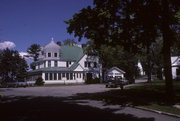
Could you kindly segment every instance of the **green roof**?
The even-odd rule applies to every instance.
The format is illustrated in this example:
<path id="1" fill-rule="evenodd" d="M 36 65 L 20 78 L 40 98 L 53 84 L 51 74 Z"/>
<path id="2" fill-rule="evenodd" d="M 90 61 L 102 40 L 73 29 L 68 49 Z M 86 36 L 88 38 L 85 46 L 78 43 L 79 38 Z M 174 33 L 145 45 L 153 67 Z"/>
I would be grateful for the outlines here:
<path id="1" fill-rule="evenodd" d="M 83 49 L 79 47 L 75 46 L 61 46 L 61 49 L 60 54 L 61 52 L 60 60 L 65 61 L 78 61 L 84 54 L 83 53 Z"/>
<path id="2" fill-rule="evenodd" d="M 73 61 L 74 63 L 70 68 L 66 67 L 52 67 L 44 68 L 33 70 L 30 71 L 30 73 L 46 71 L 72 71 L 79 65 L 78 63 L 82 58 L 84 56 L 83 49 L 77 46 L 61 46 L 60 49 L 60 59 L 58 60 L 63 61 Z M 39 63 L 44 61 L 44 59 L 41 59 L 33 63 L 34 64 Z"/>
<path id="3" fill-rule="evenodd" d="M 47 68 L 42 68 L 34 70 L 28 71 L 31 72 L 39 72 L 44 71 L 42 72 L 47 71 L 54 71 L 52 72 L 57 71 L 70 71 L 70 69 L 66 67 L 49 67 Z"/>

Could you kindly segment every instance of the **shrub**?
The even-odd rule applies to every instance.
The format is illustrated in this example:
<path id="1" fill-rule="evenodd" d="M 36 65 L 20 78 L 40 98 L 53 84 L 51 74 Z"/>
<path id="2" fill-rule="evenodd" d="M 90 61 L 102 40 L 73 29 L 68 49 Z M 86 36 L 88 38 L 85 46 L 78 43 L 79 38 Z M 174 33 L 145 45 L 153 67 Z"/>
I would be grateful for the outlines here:
<path id="1" fill-rule="evenodd" d="M 41 77 L 40 77 L 36 79 L 35 85 L 40 86 L 44 85 L 44 83 L 45 83 Z"/>
<path id="2" fill-rule="evenodd" d="M 94 78 L 96 79 L 90 79 L 86 80 L 86 84 L 95 84 L 100 83 L 100 82 L 99 78 Z"/>

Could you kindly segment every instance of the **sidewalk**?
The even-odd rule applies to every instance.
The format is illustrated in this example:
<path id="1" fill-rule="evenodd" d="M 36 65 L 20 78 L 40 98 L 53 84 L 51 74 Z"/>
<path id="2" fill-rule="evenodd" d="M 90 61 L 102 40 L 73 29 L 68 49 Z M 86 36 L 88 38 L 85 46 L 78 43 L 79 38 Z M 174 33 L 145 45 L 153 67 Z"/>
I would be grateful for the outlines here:
<path id="1" fill-rule="evenodd" d="M 151 111 L 149 110 L 136 107 L 125 106 L 115 105 L 107 105 L 103 102 L 102 101 L 88 100 L 68 100 L 64 102 L 73 103 L 80 105 L 88 106 L 97 108 L 105 110 L 112 110 L 114 114 L 124 114 L 128 115 L 129 114 L 139 118 L 153 118 L 154 120 L 155 121 L 179 121 L 180 119 L 180 117 L 178 117 L 159 112 L 159 113 L 156 111 L 151 110 Z"/>

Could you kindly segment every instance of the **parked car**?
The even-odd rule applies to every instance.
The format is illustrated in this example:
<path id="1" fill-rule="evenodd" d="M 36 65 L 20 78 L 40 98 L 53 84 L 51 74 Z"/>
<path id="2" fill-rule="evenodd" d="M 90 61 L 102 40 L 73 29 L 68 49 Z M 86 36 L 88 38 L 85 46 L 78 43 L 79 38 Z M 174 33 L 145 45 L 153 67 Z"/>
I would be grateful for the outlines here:
<path id="1" fill-rule="evenodd" d="M 121 87 L 119 88 L 123 89 L 123 87 L 125 84 L 125 83 L 122 79 L 116 78 L 109 78 L 107 81 L 107 82 L 105 86 L 107 88 L 114 88 Z"/>
<path id="2" fill-rule="evenodd" d="M 6 82 L 1 85 L 1 86 L 5 88 L 12 87 L 16 88 L 17 87 L 27 87 L 28 86 L 27 82 L 19 82 L 14 81 L 10 82 Z"/>

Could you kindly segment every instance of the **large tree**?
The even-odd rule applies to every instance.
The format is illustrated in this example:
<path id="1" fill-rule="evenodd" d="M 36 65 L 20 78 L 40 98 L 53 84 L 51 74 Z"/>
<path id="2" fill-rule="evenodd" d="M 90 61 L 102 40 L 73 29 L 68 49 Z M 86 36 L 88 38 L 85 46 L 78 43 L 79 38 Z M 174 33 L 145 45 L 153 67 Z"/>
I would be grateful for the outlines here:
<path id="1" fill-rule="evenodd" d="M 147 48 L 147 54 L 149 53 L 151 44 L 156 42 L 155 40 L 161 36 L 163 41 L 163 65 L 165 73 L 166 87 L 166 91 L 168 99 L 173 99 L 174 92 L 173 91 L 173 84 L 171 70 L 171 59 L 170 51 L 172 44 L 175 39 L 175 34 L 176 36 L 175 29 L 180 26 L 176 25 L 179 24 L 175 16 L 179 9 L 180 4 L 179 0 L 112 0 L 94 0 L 94 7 L 92 8 L 89 6 L 83 9 L 78 13 L 74 14 L 73 18 L 65 22 L 70 26 L 66 29 L 70 33 L 74 33 L 74 35 L 79 37 L 79 41 L 83 36 L 89 39 L 93 39 L 95 44 L 98 49 L 101 44 L 106 44 L 114 46 L 118 44 L 124 46 L 124 48 L 130 52 L 134 52 L 135 53 L 145 47 Z"/>
<path id="2" fill-rule="evenodd" d="M 90 40 L 92 41 L 88 41 L 85 45 L 86 45 L 84 48 L 87 55 L 95 55 L 100 57 L 100 63 L 101 63 L 103 68 L 102 73 L 103 77 L 107 70 L 114 66 L 118 67 L 126 72 L 125 75 L 126 79 L 130 81 L 129 82 L 133 83 L 135 78 L 138 76 L 138 69 L 137 64 L 138 60 L 136 55 L 132 53 L 127 52 L 129 51 L 124 50 L 122 46 L 118 45 L 117 45 L 113 47 L 109 45 L 101 45 L 101 47 L 99 48 L 95 48 L 95 46 L 93 40 Z"/>
<path id="3" fill-rule="evenodd" d="M 34 61 L 37 61 L 39 54 L 39 53 L 41 50 L 41 48 L 39 44 L 33 44 L 27 49 L 27 53 L 28 52 L 30 57 L 33 57 Z"/>
<path id="4" fill-rule="evenodd" d="M 27 75 L 27 66 L 28 68 L 26 61 L 20 56 L 18 52 L 13 50 L 5 49 L 6 50 L 2 50 L 0 56 L 0 75 L 2 82 L 5 81 L 25 81 L 25 79 Z"/>

